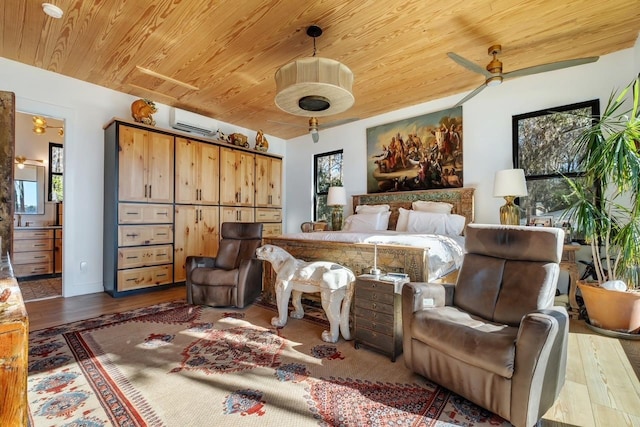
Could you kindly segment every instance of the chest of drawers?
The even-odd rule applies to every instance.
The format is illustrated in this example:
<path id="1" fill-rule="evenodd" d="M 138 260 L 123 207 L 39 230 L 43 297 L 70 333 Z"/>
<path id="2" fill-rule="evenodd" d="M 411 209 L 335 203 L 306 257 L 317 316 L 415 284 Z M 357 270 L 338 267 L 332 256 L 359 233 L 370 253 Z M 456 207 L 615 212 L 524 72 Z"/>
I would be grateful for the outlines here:
<path id="1" fill-rule="evenodd" d="M 355 348 L 363 345 L 390 356 L 393 363 L 396 358 L 402 351 L 401 295 L 394 292 L 394 284 L 378 280 L 372 277 L 360 276 L 356 280 L 354 302 L 355 302 L 354 319 L 355 338 L 354 343 Z"/>

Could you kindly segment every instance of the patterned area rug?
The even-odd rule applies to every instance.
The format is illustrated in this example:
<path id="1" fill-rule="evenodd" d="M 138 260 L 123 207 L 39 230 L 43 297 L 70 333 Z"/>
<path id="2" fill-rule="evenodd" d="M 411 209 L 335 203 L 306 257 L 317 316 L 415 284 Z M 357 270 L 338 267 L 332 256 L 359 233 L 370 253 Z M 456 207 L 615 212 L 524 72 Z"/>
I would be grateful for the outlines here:
<path id="1" fill-rule="evenodd" d="M 365 349 L 355 350 L 351 342 L 325 343 L 320 338 L 323 327 L 318 321 L 290 319 L 283 329 L 272 328 L 269 321 L 276 313 L 268 307 L 255 305 L 243 310 L 228 310 L 191 306 L 180 301 L 31 332 L 30 339 L 28 398 L 32 426 L 238 426 L 510 426 L 507 422 L 452 393 L 408 371 L 401 360 L 391 363 L 387 357 Z"/>
<path id="2" fill-rule="evenodd" d="M 54 298 L 58 298 L 62 296 L 62 277 L 56 277 L 54 278 L 49 278 L 19 282 L 20 291 L 25 302 L 31 301 L 35 301 Z"/>

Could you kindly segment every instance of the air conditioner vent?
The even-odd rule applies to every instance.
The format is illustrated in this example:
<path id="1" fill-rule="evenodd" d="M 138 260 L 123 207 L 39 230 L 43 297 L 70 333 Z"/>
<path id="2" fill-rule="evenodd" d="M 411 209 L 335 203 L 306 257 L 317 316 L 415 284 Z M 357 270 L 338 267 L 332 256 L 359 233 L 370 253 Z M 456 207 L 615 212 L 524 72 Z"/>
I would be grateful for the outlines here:
<path id="1" fill-rule="evenodd" d="M 173 128 L 181 131 L 200 134 L 204 136 L 210 136 L 216 133 L 217 127 L 217 121 L 211 118 L 176 108 L 172 108 L 170 112 L 170 126 Z"/>

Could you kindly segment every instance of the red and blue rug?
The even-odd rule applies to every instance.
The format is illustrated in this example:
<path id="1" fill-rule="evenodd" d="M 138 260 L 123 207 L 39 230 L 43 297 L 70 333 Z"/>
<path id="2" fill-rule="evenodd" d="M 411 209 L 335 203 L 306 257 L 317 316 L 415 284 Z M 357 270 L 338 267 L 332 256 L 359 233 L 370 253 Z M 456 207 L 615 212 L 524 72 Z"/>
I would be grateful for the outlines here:
<path id="1" fill-rule="evenodd" d="M 387 357 L 365 349 L 356 350 L 351 342 L 325 343 L 320 338 L 323 327 L 316 321 L 290 319 L 283 329 L 272 328 L 269 321 L 276 313 L 266 307 L 255 305 L 243 310 L 214 309 L 173 302 L 32 332 L 30 338 L 28 393 L 31 425 L 36 426 L 256 426 L 510 426 L 506 421 L 407 370 L 401 358 L 394 364 Z"/>

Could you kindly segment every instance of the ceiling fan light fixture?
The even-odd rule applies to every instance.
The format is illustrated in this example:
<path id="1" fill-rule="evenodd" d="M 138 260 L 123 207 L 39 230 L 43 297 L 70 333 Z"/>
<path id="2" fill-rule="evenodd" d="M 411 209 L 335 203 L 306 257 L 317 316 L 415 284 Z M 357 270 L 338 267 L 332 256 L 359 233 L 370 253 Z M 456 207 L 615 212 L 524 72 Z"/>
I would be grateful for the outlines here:
<path id="1" fill-rule="evenodd" d="M 491 87 L 492 86 L 497 86 L 501 84 L 503 80 L 503 77 L 501 76 L 493 76 L 495 77 L 488 78 L 486 81 L 486 85 Z"/>
<path id="2" fill-rule="evenodd" d="M 59 7 L 50 3 L 42 3 L 42 8 L 44 13 L 49 16 L 56 19 L 60 19 L 63 15 L 63 10 Z"/>
<path id="3" fill-rule="evenodd" d="M 297 102 L 300 108 L 306 111 L 312 111 L 314 112 L 323 111 L 329 108 L 331 104 L 329 100 L 325 97 L 316 95 L 310 95 L 302 98 Z"/>
<path id="4" fill-rule="evenodd" d="M 355 99 L 352 93 L 353 74 L 350 68 L 336 60 L 315 56 L 315 38 L 323 33 L 319 27 L 312 26 L 307 29 L 307 34 L 314 38 L 314 56 L 296 60 L 280 67 L 275 73 L 276 87 L 275 103 L 282 110 L 293 115 L 309 117 L 320 117 L 337 114 L 346 111 L 354 104 Z"/>

